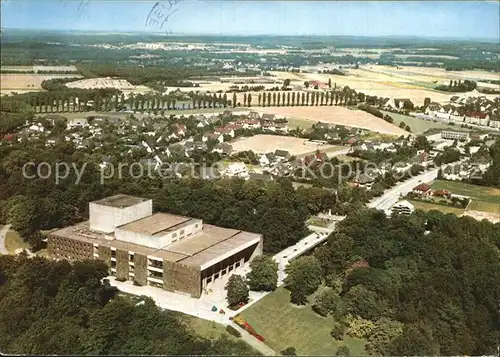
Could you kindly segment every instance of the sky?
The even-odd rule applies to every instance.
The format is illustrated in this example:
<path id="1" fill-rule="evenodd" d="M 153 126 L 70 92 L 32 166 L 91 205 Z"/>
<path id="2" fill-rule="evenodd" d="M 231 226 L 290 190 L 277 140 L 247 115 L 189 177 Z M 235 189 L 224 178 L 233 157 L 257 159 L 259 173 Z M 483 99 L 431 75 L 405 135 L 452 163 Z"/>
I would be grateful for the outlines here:
<path id="1" fill-rule="evenodd" d="M 359 36 L 404 36 L 500 39 L 500 2 L 491 1 L 441 1 L 372 1 L 368 2 L 342 1 L 256 1 L 234 0 L 170 0 L 179 2 L 168 11 L 169 0 L 154 1 L 144 0 L 118 1 L 106 0 L 2 0 L 2 28 L 54 29 L 117 32 L 136 32 L 140 31 L 157 32 L 168 31 L 177 34 L 290 35 L 336 35 Z M 159 16 L 148 16 L 157 1 L 164 7 Z M 154 20 L 172 13 L 162 27 Z"/>

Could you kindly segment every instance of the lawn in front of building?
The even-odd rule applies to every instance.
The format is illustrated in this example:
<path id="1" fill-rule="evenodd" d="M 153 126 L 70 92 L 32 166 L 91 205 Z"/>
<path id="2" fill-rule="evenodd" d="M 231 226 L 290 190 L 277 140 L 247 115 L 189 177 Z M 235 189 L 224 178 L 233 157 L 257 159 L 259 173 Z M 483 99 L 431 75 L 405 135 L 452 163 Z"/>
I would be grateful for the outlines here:
<path id="1" fill-rule="evenodd" d="M 315 313 L 310 306 L 300 307 L 290 304 L 289 291 L 283 288 L 279 288 L 248 308 L 241 313 L 242 317 L 261 335 L 265 338 L 265 343 L 278 352 L 290 347 L 295 347 L 298 355 L 334 355 L 338 347 L 344 344 L 349 348 L 351 355 L 364 355 L 364 341 L 347 337 L 340 343 L 335 341 L 330 334 L 333 326 L 332 317 L 323 317 Z"/>
<path id="2" fill-rule="evenodd" d="M 452 213 L 458 216 L 461 216 L 465 211 L 466 210 L 462 208 L 452 207 L 444 205 L 428 202 L 418 201 L 420 200 L 407 199 L 410 203 L 414 205 L 415 209 L 420 209 L 425 211 L 436 210 L 445 213 Z"/>
<path id="3" fill-rule="evenodd" d="M 472 198 L 477 200 L 482 201 L 500 204 L 500 189 L 492 187 L 474 185 L 458 181 L 435 180 L 431 184 L 432 189 L 442 189 L 450 191 L 453 194 L 468 196 Z"/>

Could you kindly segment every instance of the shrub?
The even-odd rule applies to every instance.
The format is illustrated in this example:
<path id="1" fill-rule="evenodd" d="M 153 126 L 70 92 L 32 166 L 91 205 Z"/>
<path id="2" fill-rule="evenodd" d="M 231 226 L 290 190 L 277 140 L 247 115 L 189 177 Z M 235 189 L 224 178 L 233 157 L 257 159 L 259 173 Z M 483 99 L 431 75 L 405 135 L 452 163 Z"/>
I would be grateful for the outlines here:
<path id="1" fill-rule="evenodd" d="M 287 347 L 287 348 L 281 351 L 280 353 L 284 356 L 297 356 L 296 350 L 295 347 Z"/>
<path id="2" fill-rule="evenodd" d="M 241 334 L 237 329 L 230 325 L 227 325 L 226 328 L 226 332 L 235 337 L 240 338 L 241 338 L 242 335 Z"/>
<path id="3" fill-rule="evenodd" d="M 346 332 L 346 327 L 345 325 L 340 323 L 336 323 L 330 333 L 333 338 L 337 340 L 342 340 L 344 336 L 345 330 Z"/>

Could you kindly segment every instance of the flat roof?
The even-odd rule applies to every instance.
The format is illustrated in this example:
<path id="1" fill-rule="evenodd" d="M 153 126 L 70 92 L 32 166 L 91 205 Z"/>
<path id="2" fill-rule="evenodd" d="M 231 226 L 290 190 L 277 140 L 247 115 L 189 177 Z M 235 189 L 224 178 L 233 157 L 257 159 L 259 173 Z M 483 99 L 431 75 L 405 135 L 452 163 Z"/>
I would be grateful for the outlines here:
<path id="1" fill-rule="evenodd" d="M 223 260 L 228 253 L 233 253 L 228 255 L 228 257 L 250 246 L 259 242 L 262 237 L 258 234 L 243 231 L 239 231 L 237 234 L 230 237 L 206 248 L 189 257 L 186 257 L 179 261 L 181 263 L 193 266 L 198 266 L 205 269 L 219 261 Z"/>
<path id="2" fill-rule="evenodd" d="M 205 269 L 207 265 L 223 259 L 229 254 L 231 255 L 256 243 L 261 239 L 262 235 L 243 231 L 204 224 L 201 232 L 174 243 L 158 249 L 114 239 L 106 239 L 107 236 L 114 238 L 114 233 L 108 234 L 91 230 L 89 226 L 89 220 L 76 225 L 50 232 L 51 235 L 58 236 L 89 243 L 96 243 L 102 246 L 106 246 L 149 256 L 153 256 L 167 261 L 176 262 Z M 125 225 L 120 228 L 135 224 L 139 224 L 134 228 L 146 232 L 157 231 L 169 224 L 177 222 L 182 225 L 198 219 L 162 213 L 158 213 L 149 217 Z M 146 226 L 148 224 L 155 226 L 159 221 L 161 225 L 156 227 Z"/>
<path id="3" fill-rule="evenodd" d="M 152 215 L 123 225 L 118 227 L 117 228 L 153 236 L 161 236 L 167 232 L 174 229 L 180 229 L 182 225 L 189 225 L 185 223 L 191 223 L 197 220 L 191 218 L 165 213 L 156 213 Z"/>
<path id="4" fill-rule="evenodd" d="M 234 236 L 242 231 L 224 228 L 206 224 L 204 224 L 202 232 L 172 244 L 165 248 L 168 250 L 190 256 L 197 254 L 201 251 L 217 244 L 218 243 Z"/>
<path id="5" fill-rule="evenodd" d="M 148 256 L 152 256 L 169 261 L 176 262 L 188 256 L 183 254 L 149 247 L 114 239 L 110 240 L 105 238 L 107 236 L 114 237 L 114 233 L 107 234 L 91 230 L 88 221 L 81 223 L 51 232 L 52 235 L 80 241 L 93 244 L 95 243 L 101 246 L 113 247 L 120 250 L 129 251 Z"/>
<path id="6" fill-rule="evenodd" d="M 118 208 L 124 208 L 129 207 L 149 200 L 151 199 L 146 198 L 133 196 L 122 194 L 118 194 L 113 196 L 104 198 L 96 201 L 91 202 L 91 203 L 108 206 Z"/>

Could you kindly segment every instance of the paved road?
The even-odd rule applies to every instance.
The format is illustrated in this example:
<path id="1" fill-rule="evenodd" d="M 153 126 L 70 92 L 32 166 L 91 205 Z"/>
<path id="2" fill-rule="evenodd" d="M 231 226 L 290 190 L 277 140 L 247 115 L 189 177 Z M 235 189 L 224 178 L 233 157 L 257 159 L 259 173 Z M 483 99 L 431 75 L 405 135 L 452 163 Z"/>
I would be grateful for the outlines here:
<path id="1" fill-rule="evenodd" d="M 417 186 L 420 182 L 428 182 L 436 179 L 438 174 L 439 168 L 437 168 L 425 172 L 408 180 L 397 185 L 386 192 L 381 196 L 373 200 L 367 204 L 368 207 L 377 209 L 385 211 L 386 213 L 389 212 L 392 206 L 399 201 L 401 196 L 403 196 L 412 191 L 413 187 Z"/>
<path id="2" fill-rule="evenodd" d="M 9 253 L 5 246 L 5 239 L 6 235 L 9 230 L 11 225 L 9 225 L 11 224 L 3 226 L 0 230 L 0 254 L 9 254 Z"/>

